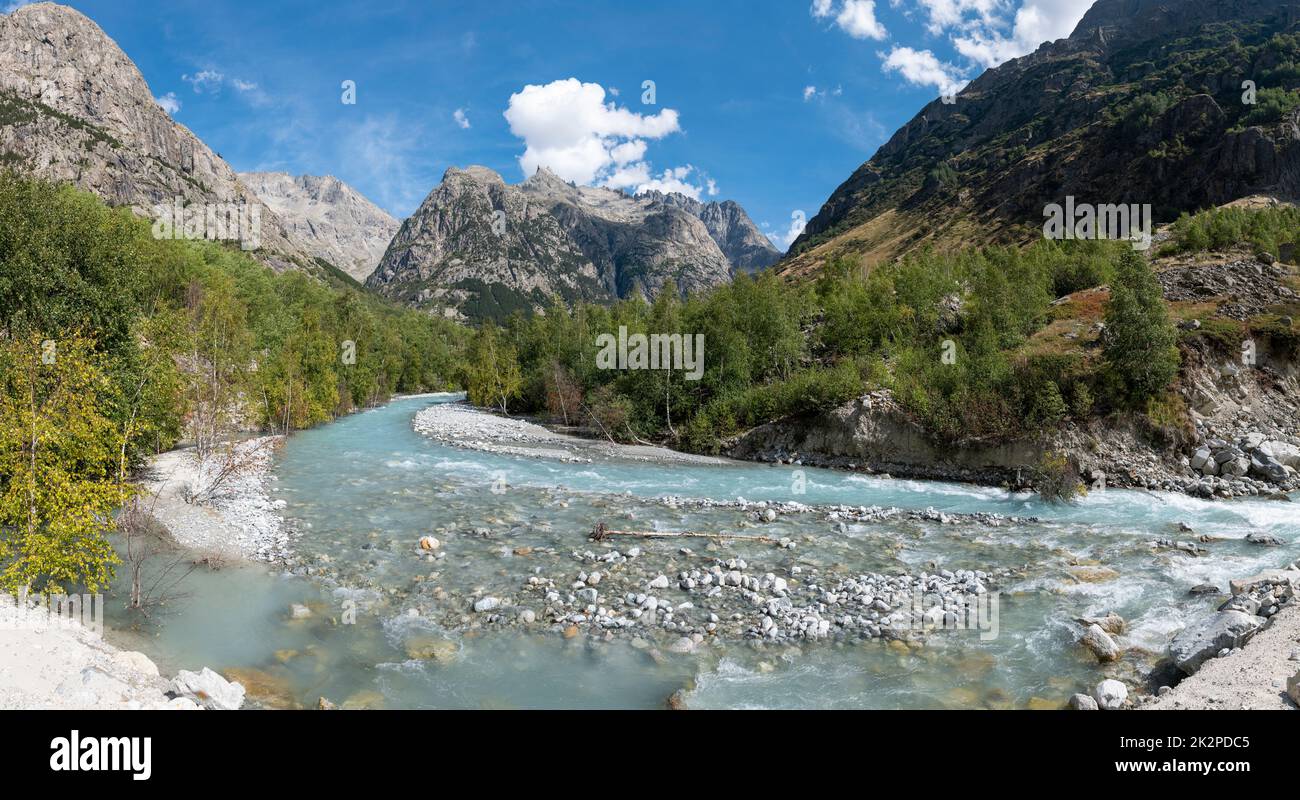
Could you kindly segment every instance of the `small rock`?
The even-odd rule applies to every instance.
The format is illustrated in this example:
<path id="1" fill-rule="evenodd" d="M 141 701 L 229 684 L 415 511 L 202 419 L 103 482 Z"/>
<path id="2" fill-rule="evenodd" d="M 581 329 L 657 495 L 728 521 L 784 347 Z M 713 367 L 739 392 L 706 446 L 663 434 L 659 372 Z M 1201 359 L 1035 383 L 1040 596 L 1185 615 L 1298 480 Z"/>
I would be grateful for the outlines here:
<path id="1" fill-rule="evenodd" d="M 242 706 L 246 694 L 243 685 L 237 682 L 230 682 L 209 668 L 205 667 L 198 673 L 183 670 L 172 680 L 169 689 L 174 695 L 191 700 L 208 710 L 236 710 Z"/>
<path id="2" fill-rule="evenodd" d="M 1121 682 L 1113 679 L 1105 679 L 1094 688 L 1092 696 L 1101 710 L 1118 710 L 1124 707 L 1128 694 L 1127 687 Z"/>

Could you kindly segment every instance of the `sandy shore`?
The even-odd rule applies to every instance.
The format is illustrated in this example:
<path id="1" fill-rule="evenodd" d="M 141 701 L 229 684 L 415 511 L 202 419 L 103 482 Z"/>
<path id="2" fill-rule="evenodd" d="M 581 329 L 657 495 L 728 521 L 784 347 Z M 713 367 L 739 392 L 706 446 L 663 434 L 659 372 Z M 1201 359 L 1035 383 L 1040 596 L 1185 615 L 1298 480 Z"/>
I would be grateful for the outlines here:
<path id="1" fill-rule="evenodd" d="M 187 493 L 210 485 L 217 470 L 212 464 L 202 469 L 192 448 L 178 449 L 155 456 L 140 483 L 147 492 L 143 502 L 169 529 L 179 543 L 200 553 L 215 555 L 225 560 L 237 558 L 270 561 L 282 560 L 288 553 L 288 536 L 278 512 L 284 502 L 269 498 L 268 488 L 274 453 L 283 441 L 283 436 L 265 436 L 238 443 L 234 454 L 240 468 L 223 482 L 208 501 L 201 503 L 186 502 Z"/>
<path id="2" fill-rule="evenodd" d="M 1239 652 L 1207 661 L 1196 673 L 1185 679 L 1165 695 L 1143 706 L 1147 710 L 1228 709 L 1273 710 L 1296 709 L 1297 705 L 1287 697 L 1287 680 L 1300 672 L 1300 606 L 1294 603 L 1275 615 L 1269 625 L 1253 637 Z"/>
<path id="3" fill-rule="evenodd" d="M 416 413 L 413 427 L 417 432 L 444 443 L 486 452 L 553 459 L 577 463 L 587 463 L 598 457 L 667 464 L 716 464 L 733 463 L 726 459 L 683 453 L 656 446 L 618 444 L 560 434 L 521 419 L 505 418 L 458 402 L 433 405 Z"/>

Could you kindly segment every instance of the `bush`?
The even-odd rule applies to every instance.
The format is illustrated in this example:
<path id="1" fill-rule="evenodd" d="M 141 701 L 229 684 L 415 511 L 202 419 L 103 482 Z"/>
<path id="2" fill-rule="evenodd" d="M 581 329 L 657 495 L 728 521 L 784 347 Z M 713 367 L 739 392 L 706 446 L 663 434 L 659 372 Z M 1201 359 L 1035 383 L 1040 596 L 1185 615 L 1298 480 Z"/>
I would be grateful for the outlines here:
<path id="1" fill-rule="evenodd" d="M 1039 497 L 1049 503 L 1067 503 L 1087 494 L 1086 487 L 1082 481 L 1076 466 L 1064 453 L 1047 452 L 1033 469 L 1032 484 Z"/>

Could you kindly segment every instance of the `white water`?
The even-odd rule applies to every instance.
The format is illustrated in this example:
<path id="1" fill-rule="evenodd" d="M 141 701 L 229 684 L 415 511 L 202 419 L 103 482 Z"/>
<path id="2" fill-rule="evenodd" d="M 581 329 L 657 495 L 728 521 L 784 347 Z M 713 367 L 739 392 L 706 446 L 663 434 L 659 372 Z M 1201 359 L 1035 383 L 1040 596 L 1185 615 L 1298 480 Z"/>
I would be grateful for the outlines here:
<path id="1" fill-rule="evenodd" d="M 807 493 L 794 494 L 796 468 L 749 464 L 671 466 L 612 460 L 582 465 L 496 455 L 433 443 L 411 431 L 412 416 L 435 398 L 410 398 L 290 438 L 277 462 L 275 496 L 287 501 L 286 516 L 302 532 L 294 546 L 314 576 L 279 575 L 257 564 L 196 575 L 186 585 L 190 595 L 146 623 L 118 634 L 168 668 L 256 668 L 258 677 L 301 705 L 314 705 L 317 697 L 390 707 L 658 707 L 679 688 L 692 707 L 1000 707 L 1059 702 L 1110 674 L 1132 678 L 1162 650 L 1176 629 L 1222 600 L 1188 597 L 1188 587 L 1249 575 L 1300 557 L 1300 516 L 1291 503 L 1261 500 L 1215 503 L 1178 495 L 1113 490 L 1095 493 L 1073 506 L 1055 506 L 993 488 L 880 478 L 803 467 Z M 650 501 L 663 496 L 907 507 L 1039 517 L 1043 522 L 992 527 L 906 521 L 853 525 L 843 534 L 818 514 L 787 515 L 758 532 L 797 540 L 796 551 L 726 545 L 717 555 L 737 555 L 779 571 L 801 563 L 846 573 L 1015 568 L 1019 574 L 994 588 L 999 592 L 999 636 L 986 643 L 974 632 L 944 632 L 911 651 L 872 640 L 757 647 L 746 641 L 713 641 L 696 653 L 653 657 L 624 640 L 604 642 L 584 634 L 568 639 L 542 625 L 496 632 L 470 613 L 458 624 L 469 591 L 509 594 L 532 572 L 571 579 L 581 566 L 567 553 L 592 548 L 586 536 L 597 519 L 641 529 L 731 531 L 749 524 L 749 515 L 733 509 L 676 509 Z M 1074 617 L 1114 610 L 1131 622 L 1127 646 L 1152 651 L 1105 670 L 1075 643 Z M 416 636 L 450 637 L 460 650 L 450 663 L 410 660 L 405 647 Z M 1152 550 L 1146 543 L 1157 538 L 1191 539 L 1203 533 L 1222 538 L 1202 557 Z M 1078 562 L 1110 566 L 1120 577 L 1097 583 L 1078 582 L 1068 570 Z M 411 545 L 429 532 L 444 540 L 447 557 L 435 565 L 421 559 Z M 1283 549 L 1249 545 L 1241 538 L 1260 530 L 1289 542 Z M 286 620 L 290 602 L 310 602 L 316 613 L 309 621 Z M 555 548 L 555 556 L 513 557 L 516 547 Z M 676 545 L 646 542 L 647 550 L 675 556 Z M 349 599 L 357 601 L 355 625 L 344 623 Z M 446 600 L 434 600 L 428 591 L 434 583 L 448 592 Z M 470 534 L 478 526 L 492 531 L 488 540 Z M 503 477 L 507 490 L 496 494 L 490 486 Z M 1190 524 L 1196 534 L 1180 534 L 1177 523 Z"/>

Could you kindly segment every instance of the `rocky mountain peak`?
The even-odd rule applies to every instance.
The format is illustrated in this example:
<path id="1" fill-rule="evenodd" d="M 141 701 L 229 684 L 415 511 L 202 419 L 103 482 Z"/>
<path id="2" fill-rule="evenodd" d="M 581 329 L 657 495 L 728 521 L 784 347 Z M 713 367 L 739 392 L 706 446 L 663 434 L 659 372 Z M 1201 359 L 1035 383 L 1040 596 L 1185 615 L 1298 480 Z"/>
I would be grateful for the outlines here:
<path id="1" fill-rule="evenodd" d="M 442 183 L 428 195 L 417 212 L 403 224 L 368 284 L 390 297 L 451 316 L 473 318 L 502 317 L 518 309 L 542 310 L 557 298 L 563 302 L 606 302 L 633 295 L 654 298 L 669 279 L 682 291 L 699 290 L 730 280 L 732 265 L 701 218 L 651 197 L 634 197 L 614 189 L 572 185 L 544 167 L 519 184 L 506 184 L 496 173 L 482 167 L 448 170 Z"/>
<path id="2" fill-rule="evenodd" d="M 281 172 L 241 173 L 239 177 L 257 196 L 281 218 L 294 242 L 310 255 L 328 262 L 358 281 L 364 281 L 374 270 L 399 227 L 398 221 L 370 201 L 354 188 L 333 176 L 291 175 Z"/>
<path id="3" fill-rule="evenodd" d="M 652 202 L 681 210 L 701 220 L 728 260 L 737 271 L 755 272 L 777 263 L 783 255 L 753 222 L 741 206 L 733 200 L 703 202 L 680 193 L 664 193 L 652 190 L 637 196 Z"/>
<path id="4" fill-rule="evenodd" d="M 101 196 L 108 204 L 133 207 L 138 213 L 150 215 L 156 206 L 182 198 L 185 203 L 262 204 L 238 179 L 233 170 L 188 129 L 172 120 L 156 101 L 141 73 L 119 46 L 95 23 L 72 7 L 37 2 L 0 17 L 0 156 L 15 169 L 44 179 L 71 183 Z M 262 205 L 258 255 L 274 268 L 311 267 L 310 257 L 289 238 L 277 215 Z"/>

